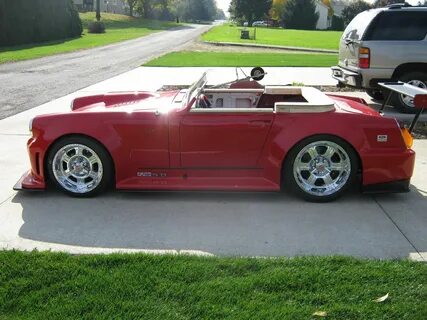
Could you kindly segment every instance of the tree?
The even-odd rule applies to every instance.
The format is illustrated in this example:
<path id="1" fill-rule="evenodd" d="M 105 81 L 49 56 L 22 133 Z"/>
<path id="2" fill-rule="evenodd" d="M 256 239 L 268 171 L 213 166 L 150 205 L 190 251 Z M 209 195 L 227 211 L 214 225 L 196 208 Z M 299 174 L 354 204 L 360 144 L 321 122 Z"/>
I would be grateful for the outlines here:
<path id="1" fill-rule="evenodd" d="M 226 20 L 226 16 L 223 10 L 218 8 L 215 18 L 215 20 Z"/>
<path id="2" fill-rule="evenodd" d="M 215 0 L 181 0 L 177 5 L 177 15 L 182 19 L 186 21 L 210 21 L 214 20 L 217 13 L 218 8 L 217 8 Z"/>
<path id="3" fill-rule="evenodd" d="M 296 29 L 311 30 L 315 29 L 319 16 L 319 15 L 316 11 L 316 6 L 314 0 L 288 0 L 285 4 L 285 9 L 282 20 L 286 28 Z"/>
<path id="4" fill-rule="evenodd" d="M 342 13 L 342 17 L 345 25 L 348 25 L 355 16 L 364 11 L 371 9 L 371 5 L 368 3 L 362 0 L 357 0 L 359 1 L 353 2 L 350 5 L 343 9 Z"/>
<path id="5" fill-rule="evenodd" d="M 270 12 L 270 17 L 275 20 L 277 21 L 281 20 L 282 17 L 284 13 L 285 4 L 286 0 L 273 0 L 272 5 Z"/>
<path id="6" fill-rule="evenodd" d="M 133 12 L 135 7 L 138 0 L 127 0 L 127 2 L 129 6 L 129 14 L 132 18 L 133 15 Z"/>
<path id="7" fill-rule="evenodd" d="M 241 23 L 248 22 L 250 26 L 254 21 L 262 19 L 267 16 L 270 9 L 272 5 L 272 0 L 232 0 L 230 4 L 229 11 L 233 19 Z"/>
<path id="8" fill-rule="evenodd" d="M 376 0 L 373 5 L 374 8 L 386 7 L 386 6 L 397 3 L 402 3 L 406 1 L 400 0 Z"/>
<path id="9" fill-rule="evenodd" d="M 330 19 L 334 15 L 334 11 L 332 7 L 332 1 L 330 0 L 322 0 L 322 3 L 326 6 L 328 7 L 328 16 Z"/>

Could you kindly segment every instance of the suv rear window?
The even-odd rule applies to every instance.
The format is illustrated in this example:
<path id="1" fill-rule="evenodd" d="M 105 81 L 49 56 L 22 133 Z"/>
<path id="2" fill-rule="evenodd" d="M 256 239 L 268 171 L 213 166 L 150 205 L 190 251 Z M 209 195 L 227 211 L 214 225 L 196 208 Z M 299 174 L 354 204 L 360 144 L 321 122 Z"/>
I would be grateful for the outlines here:
<path id="1" fill-rule="evenodd" d="M 343 39 L 360 40 L 365 32 L 365 31 L 371 22 L 376 16 L 379 12 L 378 10 L 369 10 L 361 13 L 356 16 L 350 23 L 345 30 L 343 34 Z"/>
<path id="2" fill-rule="evenodd" d="M 425 39 L 427 32 L 427 11 L 416 12 L 400 11 L 395 11 L 382 12 L 375 20 L 372 26 L 368 30 L 363 40 L 374 40 L 380 41 L 384 40 L 407 41 L 417 41 Z"/>

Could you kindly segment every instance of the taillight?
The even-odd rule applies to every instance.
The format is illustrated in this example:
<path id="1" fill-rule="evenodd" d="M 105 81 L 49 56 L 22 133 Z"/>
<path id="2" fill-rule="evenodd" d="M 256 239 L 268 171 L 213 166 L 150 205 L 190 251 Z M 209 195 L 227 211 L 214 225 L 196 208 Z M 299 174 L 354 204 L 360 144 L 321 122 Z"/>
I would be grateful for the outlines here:
<path id="1" fill-rule="evenodd" d="M 361 47 L 360 49 L 359 47 L 359 68 L 361 68 L 366 69 L 370 67 L 370 49 L 365 47 Z"/>
<path id="2" fill-rule="evenodd" d="M 402 128 L 401 131 L 403 139 L 407 148 L 412 148 L 413 144 L 413 137 L 412 135 L 407 128 Z"/>

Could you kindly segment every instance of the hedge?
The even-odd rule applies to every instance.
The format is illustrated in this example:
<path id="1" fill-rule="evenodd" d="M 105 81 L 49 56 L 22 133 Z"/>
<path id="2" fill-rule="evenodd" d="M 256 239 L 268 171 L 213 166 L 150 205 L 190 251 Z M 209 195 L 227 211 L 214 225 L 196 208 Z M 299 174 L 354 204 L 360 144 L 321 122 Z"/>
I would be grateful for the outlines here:
<path id="1" fill-rule="evenodd" d="M 76 8 L 72 0 L 0 0 L 0 46 L 10 46 L 64 39 L 80 36 L 83 31 L 82 24 Z"/>

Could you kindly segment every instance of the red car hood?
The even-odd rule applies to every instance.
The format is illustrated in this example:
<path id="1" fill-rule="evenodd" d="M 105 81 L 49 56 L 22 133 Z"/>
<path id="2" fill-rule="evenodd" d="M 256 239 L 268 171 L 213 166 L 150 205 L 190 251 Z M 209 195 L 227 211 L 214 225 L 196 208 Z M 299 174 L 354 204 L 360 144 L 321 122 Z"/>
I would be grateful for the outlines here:
<path id="1" fill-rule="evenodd" d="M 160 92 L 156 93 L 150 92 L 113 92 L 105 94 L 80 97 L 75 99 L 72 103 L 72 111 L 76 111 L 80 112 L 85 111 L 122 111 L 129 112 L 135 110 L 154 110 L 172 107 L 172 103 L 178 92 L 176 91 L 168 91 L 166 92 Z"/>

